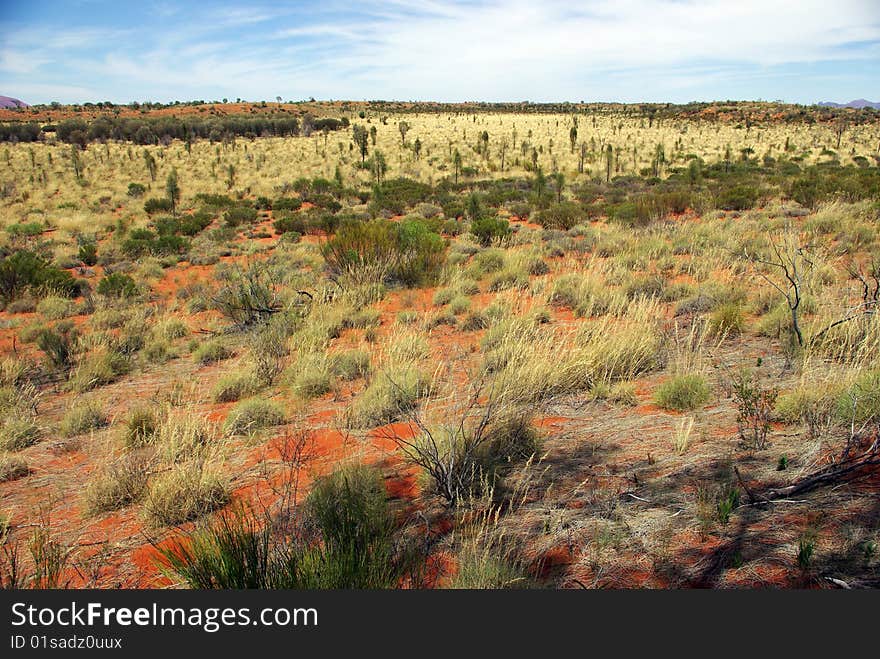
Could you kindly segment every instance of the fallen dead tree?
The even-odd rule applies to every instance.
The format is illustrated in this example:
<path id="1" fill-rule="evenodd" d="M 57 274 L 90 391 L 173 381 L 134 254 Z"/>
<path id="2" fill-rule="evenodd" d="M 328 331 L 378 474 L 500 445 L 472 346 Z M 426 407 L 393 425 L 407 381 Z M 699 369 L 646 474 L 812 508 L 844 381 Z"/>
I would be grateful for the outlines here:
<path id="1" fill-rule="evenodd" d="M 876 432 L 867 441 L 859 435 L 852 436 L 841 456 L 832 463 L 799 479 L 792 484 L 782 487 L 768 489 L 762 492 L 757 492 L 748 487 L 738 468 L 734 467 L 736 475 L 746 493 L 750 503 L 744 505 L 759 505 L 803 494 L 825 486 L 834 485 L 854 480 L 865 475 L 874 467 L 880 467 L 880 435 Z"/>

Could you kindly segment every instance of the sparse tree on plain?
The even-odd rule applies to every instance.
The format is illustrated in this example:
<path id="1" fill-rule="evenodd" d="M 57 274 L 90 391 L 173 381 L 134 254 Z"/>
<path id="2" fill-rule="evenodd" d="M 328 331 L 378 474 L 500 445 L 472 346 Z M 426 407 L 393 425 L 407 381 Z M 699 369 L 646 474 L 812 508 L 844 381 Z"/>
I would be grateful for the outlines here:
<path id="1" fill-rule="evenodd" d="M 369 148 L 369 140 L 367 131 L 365 127 L 356 124 L 352 126 L 352 133 L 353 139 L 359 150 L 362 160 L 362 164 L 364 164 Z"/>
<path id="2" fill-rule="evenodd" d="M 157 167 L 155 159 L 149 151 L 145 149 L 143 153 L 144 159 L 147 169 L 152 181 L 156 180 Z"/>
<path id="3" fill-rule="evenodd" d="M 176 216 L 181 193 L 178 181 L 177 171 L 173 167 L 166 180 L 166 194 L 171 206 L 172 215 Z"/>

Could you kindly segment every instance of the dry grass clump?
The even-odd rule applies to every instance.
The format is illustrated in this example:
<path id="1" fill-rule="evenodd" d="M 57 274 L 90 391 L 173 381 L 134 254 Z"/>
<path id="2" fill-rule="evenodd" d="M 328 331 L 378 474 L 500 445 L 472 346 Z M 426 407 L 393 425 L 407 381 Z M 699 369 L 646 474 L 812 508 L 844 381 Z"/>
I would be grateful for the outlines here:
<path id="1" fill-rule="evenodd" d="M 661 384 L 655 393 L 655 401 L 658 406 L 665 409 L 680 411 L 692 410 L 705 404 L 711 399 L 711 389 L 705 377 L 696 373 L 686 374 L 675 375 Z"/>
<path id="2" fill-rule="evenodd" d="M 37 422 L 35 415 L 17 416 L 8 412 L 0 423 L 0 450 L 9 451 L 16 451 L 21 450 L 36 443 L 41 435 L 41 429 Z"/>
<path id="3" fill-rule="evenodd" d="M 660 365 L 664 337 L 660 328 L 661 311 L 659 302 L 655 299 L 643 299 L 633 303 L 615 316 L 604 316 L 585 325 L 578 334 L 576 341 L 578 349 L 577 356 L 578 360 L 596 381 L 629 380 Z"/>
<path id="4" fill-rule="evenodd" d="M 167 471 L 155 476 L 149 486 L 143 505 L 148 521 L 157 526 L 174 526 L 196 519 L 216 510 L 228 503 L 230 497 L 225 479 L 221 476 L 217 467 L 202 461 L 192 461 L 174 465 Z"/>
<path id="5" fill-rule="evenodd" d="M 199 363 L 205 365 L 216 363 L 230 358 L 234 355 L 233 351 L 227 347 L 219 339 L 212 339 L 198 346 L 193 352 L 193 359 Z"/>
<path id="6" fill-rule="evenodd" d="M 74 392 L 81 393 L 112 383 L 120 376 L 128 372 L 130 368 L 130 363 L 128 357 L 115 350 L 106 348 L 99 349 L 83 358 L 72 372 L 68 384 L 69 389 Z"/>
<path id="7" fill-rule="evenodd" d="M 137 452 L 111 456 L 95 473 L 86 488 L 84 495 L 89 514 L 94 514 L 121 509 L 141 500 L 147 492 L 148 481 L 152 466 L 152 460 L 145 454 Z"/>
<path id="8" fill-rule="evenodd" d="M 343 380 L 349 381 L 368 376 L 371 370 L 371 359 L 368 352 L 361 350 L 348 350 L 341 352 L 332 354 L 329 358 L 329 365 L 331 373 L 335 376 Z"/>
<path id="9" fill-rule="evenodd" d="M 300 398 L 307 400 L 321 396 L 331 391 L 333 384 L 333 376 L 330 361 L 324 353 L 308 353 L 299 356 L 294 363 L 287 369 L 286 377 L 290 383 L 293 393 Z"/>
<path id="10" fill-rule="evenodd" d="M 286 422 L 286 416 L 281 406 L 276 402 L 261 398 L 251 398 L 240 402 L 233 407 L 228 416 L 225 425 L 225 431 L 231 435 L 242 435 L 254 433 L 264 428 L 282 424 Z"/>
<path id="11" fill-rule="evenodd" d="M 216 403 L 235 402 L 255 394 L 262 388 L 256 376 L 250 370 L 245 372 L 232 374 L 222 377 L 215 385 L 212 391 L 212 398 Z"/>
<path id="12" fill-rule="evenodd" d="M 124 419 L 124 433 L 123 442 L 130 447 L 139 447 L 152 443 L 160 426 L 159 414 L 153 406 L 140 404 L 131 409 Z"/>
<path id="13" fill-rule="evenodd" d="M 415 406 L 418 400 L 427 394 L 429 386 L 429 380 L 416 364 L 409 362 L 396 362 L 385 366 L 376 373 L 367 387 L 352 403 L 347 410 L 345 416 L 346 426 L 354 428 L 366 428 L 378 426 L 393 422 Z"/>
<path id="14" fill-rule="evenodd" d="M 75 403 L 67 410 L 59 425 L 59 432 L 65 437 L 72 437 L 105 427 L 109 424 L 109 419 L 105 413 L 95 401 L 80 401 Z"/>
<path id="15" fill-rule="evenodd" d="M 30 472 L 27 462 L 22 458 L 4 451 L 3 453 L 0 453 L 0 482 L 6 482 L 15 480 L 27 476 Z"/>
<path id="16" fill-rule="evenodd" d="M 177 463 L 196 458 L 200 459 L 216 453 L 218 449 L 216 427 L 205 418 L 197 414 L 194 410 L 185 408 L 173 410 L 169 408 L 161 414 L 157 429 L 153 436 L 153 443 L 156 447 L 159 455 L 168 463 Z"/>

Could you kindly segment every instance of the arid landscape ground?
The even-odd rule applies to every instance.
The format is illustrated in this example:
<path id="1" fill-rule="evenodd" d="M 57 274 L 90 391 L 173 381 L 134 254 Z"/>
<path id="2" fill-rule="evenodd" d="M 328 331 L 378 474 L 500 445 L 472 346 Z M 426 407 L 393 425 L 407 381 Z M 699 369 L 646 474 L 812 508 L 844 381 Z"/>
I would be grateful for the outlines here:
<path id="1" fill-rule="evenodd" d="M 0 110 L 0 300 L 0 584 L 11 587 L 858 588 L 880 585 L 880 230 L 880 112 L 745 102 L 691 105 L 272 103 L 207 105 L 46 107 Z"/>

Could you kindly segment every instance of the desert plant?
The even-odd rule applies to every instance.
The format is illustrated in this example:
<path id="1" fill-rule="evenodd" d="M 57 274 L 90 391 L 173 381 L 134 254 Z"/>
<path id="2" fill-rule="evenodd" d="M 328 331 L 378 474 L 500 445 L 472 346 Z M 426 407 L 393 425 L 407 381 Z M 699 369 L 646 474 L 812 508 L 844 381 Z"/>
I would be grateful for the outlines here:
<path id="1" fill-rule="evenodd" d="M 84 495 L 88 512 L 94 514 L 121 509 L 141 500 L 147 491 L 148 479 L 152 466 L 149 458 L 141 453 L 126 453 L 119 456 L 112 456 L 97 472 L 95 476 L 86 487 Z"/>
<path id="2" fill-rule="evenodd" d="M 0 455 L 0 483 L 16 480 L 29 474 L 30 470 L 27 463 L 23 458 L 16 456 L 4 451 Z M 3 533 L 0 533 L 1 538 Z M 1 545 L 3 540 L 0 540 Z"/>
<path id="3" fill-rule="evenodd" d="M 778 392 L 775 388 L 765 387 L 755 372 L 743 369 L 733 375 L 732 380 L 733 390 L 738 411 L 737 423 L 740 437 L 751 446 L 759 451 L 767 446 L 767 438 L 770 428 L 774 405 Z"/>
<path id="4" fill-rule="evenodd" d="M 73 404 L 67 411 L 60 422 L 59 431 L 64 437 L 72 437 L 105 427 L 110 422 L 101 408 L 93 401 L 80 401 Z"/>
<path id="5" fill-rule="evenodd" d="M 286 418 L 285 414 L 279 403 L 261 398 L 252 398 L 240 402 L 231 410 L 225 424 L 225 431 L 233 435 L 250 434 L 267 427 L 284 424 Z"/>
<path id="6" fill-rule="evenodd" d="M 194 360 L 201 364 L 206 365 L 212 364 L 229 358 L 233 356 L 234 352 L 223 344 L 219 339 L 212 339 L 199 345 L 192 353 Z"/>
<path id="7" fill-rule="evenodd" d="M 143 504 L 148 520 L 157 525 L 172 526 L 196 519 L 221 507 L 229 501 L 229 494 L 225 483 L 215 468 L 200 461 L 176 464 L 169 470 L 154 477 L 146 494 Z"/>
<path id="8" fill-rule="evenodd" d="M 683 374 L 673 376 L 660 385 L 655 394 L 655 401 L 661 408 L 681 411 L 692 410 L 703 405 L 709 401 L 711 394 L 711 390 L 705 378 L 698 374 Z"/>

